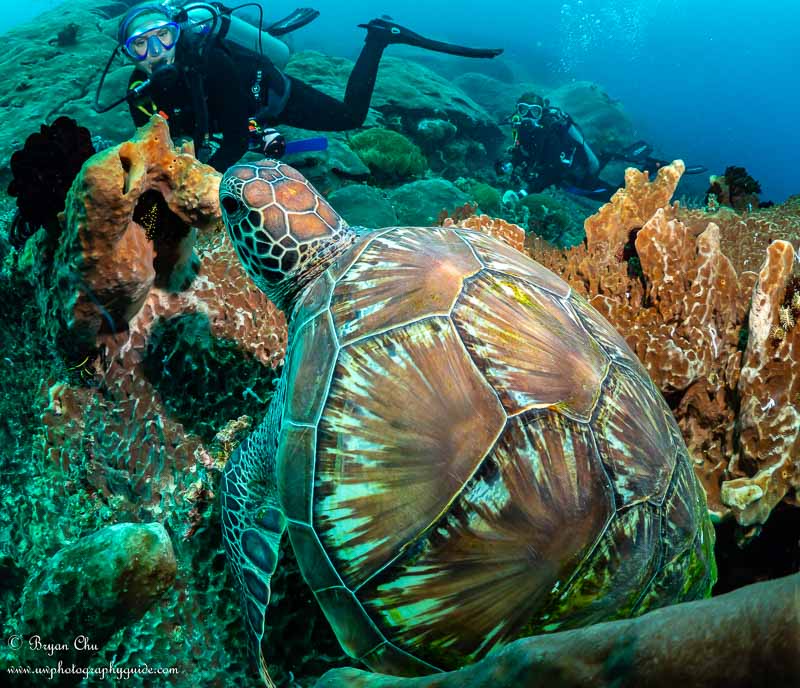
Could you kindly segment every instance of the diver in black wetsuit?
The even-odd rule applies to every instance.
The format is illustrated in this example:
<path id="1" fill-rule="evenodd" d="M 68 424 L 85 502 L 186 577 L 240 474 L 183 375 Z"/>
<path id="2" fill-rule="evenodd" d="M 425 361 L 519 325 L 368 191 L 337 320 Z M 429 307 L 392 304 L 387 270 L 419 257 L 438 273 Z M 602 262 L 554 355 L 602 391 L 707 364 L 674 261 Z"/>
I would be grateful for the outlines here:
<path id="1" fill-rule="evenodd" d="M 118 40 L 126 54 L 137 66 L 129 81 L 129 108 L 135 124 L 141 126 L 158 111 L 167 117 L 173 137 L 191 137 L 198 155 L 220 171 L 235 163 L 247 150 L 251 135 L 248 122 L 252 119 L 260 129 L 282 124 L 319 131 L 341 131 L 360 127 L 366 118 L 383 50 L 390 44 L 409 44 L 431 50 L 470 57 L 493 57 L 501 53 L 500 49 L 476 49 L 433 41 L 385 19 L 377 19 L 361 26 L 367 30 L 365 44 L 349 78 L 344 99 L 340 101 L 281 71 L 289 55 L 285 45 L 257 29 L 260 53 L 246 60 L 238 59 L 225 39 L 234 30 L 226 26 L 217 39 L 180 40 L 187 19 L 164 5 L 147 1 L 131 8 L 119 23 Z M 210 150 L 211 136 L 222 133 L 222 141 L 216 152 Z M 262 40 L 267 42 L 267 49 L 263 50 Z M 205 8 L 208 3 L 194 3 Z"/>
<path id="2" fill-rule="evenodd" d="M 512 175 L 512 181 L 529 193 L 539 192 L 551 185 L 564 186 L 590 187 L 597 184 L 597 175 L 601 166 L 597 156 L 589 145 L 580 129 L 569 115 L 534 93 L 524 93 L 518 100 L 515 113 L 511 119 L 514 143 L 510 150 L 510 159 L 502 164 L 500 170 Z"/>
<path id="3" fill-rule="evenodd" d="M 570 115 L 535 93 L 527 92 L 518 98 L 514 115 L 510 119 L 514 142 L 507 159 L 498 161 L 496 169 L 499 175 L 508 175 L 511 183 L 526 193 L 537 193 L 552 185 L 576 194 L 599 201 L 608 201 L 619 186 L 600 179 L 599 174 L 611 160 L 625 161 L 653 173 L 668 162 L 651 156 L 652 146 L 643 141 L 636 141 L 620 151 L 607 151 L 598 157 L 587 142 L 582 131 Z M 685 174 L 699 174 L 707 171 L 703 165 L 686 167 Z"/>

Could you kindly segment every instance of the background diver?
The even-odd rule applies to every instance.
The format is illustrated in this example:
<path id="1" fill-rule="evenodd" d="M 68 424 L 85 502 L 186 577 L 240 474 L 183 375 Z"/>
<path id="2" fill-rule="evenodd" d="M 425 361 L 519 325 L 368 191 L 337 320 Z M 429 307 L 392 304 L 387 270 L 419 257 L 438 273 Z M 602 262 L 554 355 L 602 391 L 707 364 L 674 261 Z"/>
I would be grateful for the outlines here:
<path id="1" fill-rule="evenodd" d="M 652 173 L 668 162 L 651 157 L 652 147 L 644 141 L 637 141 L 621 151 L 608 152 L 598 155 L 593 151 L 580 128 L 570 115 L 535 93 L 527 92 L 518 98 L 515 111 L 510 120 L 514 142 L 508 151 L 508 158 L 497 162 L 497 174 L 510 175 L 511 183 L 528 193 L 537 193 L 552 185 L 562 188 L 566 191 L 597 200 L 607 201 L 619 187 L 599 178 L 600 172 L 613 160 L 627 161 Z M 701 166 L 686 168 L 686 174 L 698 174 L 707 170 Z"/>
<path id="2" fill-rule="evenodd" d="M 503 49 L 477 49 L 430 40 L 384 17 L 359 26 L 367 30 L 365 43 L 348 80 L 344 100 L 340 101 L 283 72 L 289 56 L 288 47 L 276 37 L 300 27 L 319 15 L 315 10 L 301 9 L 264 31 L 232 15 L 231 11 L 217 3 L 191 2 L 179 8 L 155 2 L 143 2 L 132 7 L 123 17 L 118 28 L 118 47 L 136 67 L 130 78 L 126 97 L 103 109 L 96 98 L 95 108 L 104 111 L 127 99 L 134 124 L 142 126 L 157 112 L 167 117 L 172 136 L 193 138 L 198 158 L 223 171 L 246 153 L 254 131 L 268 130 L 281 124 L 319 131 L 343 131 L 360 127 L 366 119 L 382 53 L 389 44 L 404 44 L 460 56 L 490 58 L 501 54 Z M 214 151 L 214 135 L 222 134 L 222 141 Z M 105 75 L 98 86 L 98 97 Z"/>

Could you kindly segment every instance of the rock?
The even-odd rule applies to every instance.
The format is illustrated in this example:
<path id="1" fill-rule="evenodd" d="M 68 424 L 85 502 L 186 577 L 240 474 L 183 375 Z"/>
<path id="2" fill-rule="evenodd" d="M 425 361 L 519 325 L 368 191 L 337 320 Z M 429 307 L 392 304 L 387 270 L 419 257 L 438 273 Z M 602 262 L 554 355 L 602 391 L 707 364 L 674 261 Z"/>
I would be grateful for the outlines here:
<path id="1" fill-rule="evenodd" d="M 427 179 L 406 184 L 390 192 L 389 198 L 397 214 L 398 221 L 401 225 L 420 226 L 431 226 L 437 224 L 437 219 L 443 210 L 449 213 L 456 208 L 462 206 L 469 201 L 469 196 L 447 180 L 441 179 Z"/>
<path id="2" fill-rule="evenodd" d="M 684 603 L 651 612 L 637 618 L 599 624 L 585 628 L 519 640 L 464 669 L 417 678 L 401 678 L 379 675 L 353 669 L 336 669 L 325 674 L 315 688 L 539 688 L 600 688 L 644 686 L 651 688 L 749 688 L 800 685 L 800 573 L 789 577 L 752 585 L 712 599 Z"/>
<path id="3" fill-rule="evenodd" d="M 468 72 L 474 72 L 486 75 L 501 82 L 518 83 L 522 80 L 521 75 L 525 70 L 521 65 L 506 59 L 505 55 L 491 59 L 478 59 L 478 60 L 429 51 L 425 51 L 409 46 L 399 46 L 392 51 L 392 56 L 401 57 L 421 64 L 451 81 Z M 458 43 L 464 39 L 454 35 L 452 40 Z"/>
<path id="4" fill-rule="evenodd" d="M 337 212 L 352 226 L 360 226 L 372 228 L 378 228 L 392 226 L 398 223 L 397 216 L 394 209 L 383 193 L 374 187 L 363 184 L 351 184 L 340 189 L 328 196 L 328 200 Z"/>
<path id="5" fill-rule="evenodd" d="M 457 127 L 450 122 L 439 118 L 426 118 L 419 121 L 417 125 L 417 138 L 421 140 L 427 147 L 435 146 L 451 139 L 457 134 Z"/>
<path id="6" fill-rule="evenodd" d="M 24 663 L 54 665 L 61 659 L 67 665 L 73 662 L 85 667 L 90 656 L 100 649 L 116 631 L 141 618 L 172 584 L 176 575 L 176 561 L 169 535 L 161 524 L 141 524 L 125 523 L 106 527 L 58 551 L 47 565 L 29 581 L 22 599 L 22 623 L 19 635 L 24 639 L 20 658 Z M 52 654 L 35 646 L 39 643 L 59 646 L 58 651 Z M 87 637 L 83 646 L 78 638 Z"/>

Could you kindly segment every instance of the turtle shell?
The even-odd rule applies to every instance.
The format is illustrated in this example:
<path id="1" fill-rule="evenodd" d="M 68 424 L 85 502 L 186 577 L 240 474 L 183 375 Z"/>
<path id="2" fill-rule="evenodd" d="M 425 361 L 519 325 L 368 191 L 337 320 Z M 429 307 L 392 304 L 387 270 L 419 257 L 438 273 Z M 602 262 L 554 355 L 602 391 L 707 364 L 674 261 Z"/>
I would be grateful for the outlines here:
<path id="1" fill-rule="evenodd" d="M 412 675 L 459 667 L 519 637 L 630 616 L 661 606 L 706 595 L 714 581 L 713 536 L 705 501 L 671 411 L 621 336 L 579 295 L 547 269 L 487 235 L 460 229 L 397 227 L 366 234 L 306 291 L 292 318 L 286 395 L 276 477 L 292 543 L 302 572 L 346 652 L 383 674 Z"/>

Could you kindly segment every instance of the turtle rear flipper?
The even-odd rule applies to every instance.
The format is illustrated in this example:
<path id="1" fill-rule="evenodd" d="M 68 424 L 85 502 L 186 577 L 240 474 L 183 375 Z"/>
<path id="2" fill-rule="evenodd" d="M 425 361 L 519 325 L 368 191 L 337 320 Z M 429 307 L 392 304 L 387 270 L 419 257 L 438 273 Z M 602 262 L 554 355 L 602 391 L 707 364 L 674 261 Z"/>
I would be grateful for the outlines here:
<path id="1" fill-rule="evenodd" d="M 221 481 L 223 538 L 229 563 L 234 570 L 242 597 L 242 605 L 253 653 L 257 660 L 262 679 L 269 688 L 274 688 L 261 648 L 270 596 L 270 580 L 276 568 L 281 537 L 286 528 L 286 519 L 279 505 L 275 488 L 274 433 L 270 421 L 272 413 L 236 450 L 227 463 Z"/>

